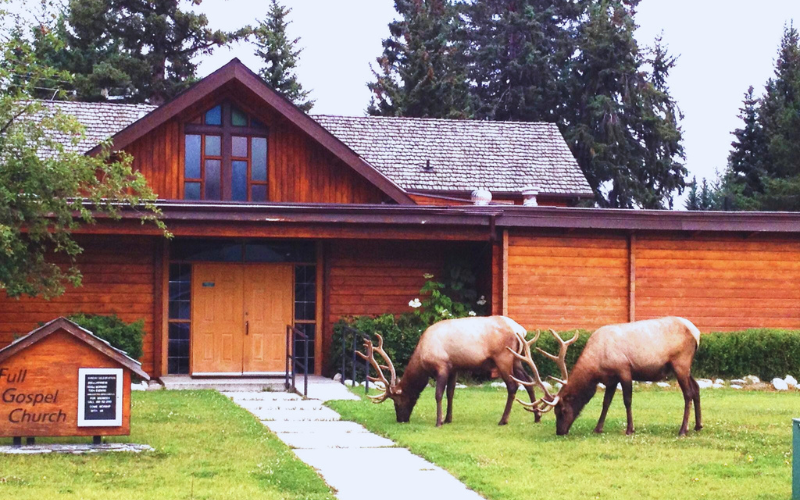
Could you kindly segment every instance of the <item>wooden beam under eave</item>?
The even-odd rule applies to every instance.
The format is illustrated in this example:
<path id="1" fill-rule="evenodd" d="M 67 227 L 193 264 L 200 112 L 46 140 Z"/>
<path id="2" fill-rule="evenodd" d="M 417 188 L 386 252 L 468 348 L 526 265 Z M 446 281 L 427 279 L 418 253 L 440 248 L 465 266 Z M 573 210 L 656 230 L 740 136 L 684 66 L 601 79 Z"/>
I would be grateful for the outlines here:
<path id="1" fill-rule="evenodd" d="M 366 239 L 438 241 L 487 241 L 486 226 L 455 227 L 445 226 L 416 226 L 388 227 L 380 225 L 350 224 L 337 225 L 322 223 L 300 223 L 267 221 L 257 222 L 252 221 L 242 222 L 230 221 L 204 222 L 166 221 L 168 229 L 177 237 L 219 237 L 278 238 L 339 239 Z M 77 234 L 158 235 L 164 234 L 153 224 L 142 225 L 139 220 L 108 222 L 83 226 L 72 232 Z"/>
<path id="2" fill-rule="evenodd" d="M 164 281 L 164 248 L 167 242 L 160 240 L 156 243 L 153 257 L 154 261 L 153 284 L 153 330 L 152 334 L 153 350 L 153 373 L 150 374 L 152 378 L 156 378 L 160 377 L 165 373 L 163 360 L 166 358 L 164 338 L 166 334 L 164 316 L 164 310 L 163 305 L 165 296 Z"/>
<path id="3" fill-rule="evenodd" d="M 508 313 L 508 255 L 509 237 L 508 230 L 504 229 L 502 237 L 502 278 L 501 282 L 502 296 L 502 315 L 507 317 Z"/>
<path id="4" fill-rule="evenodd" d="M 324 244 L 320 239 L 316 243 L 316 309 L 315 313 L 316 321 L 316 326 L 314 348 L 315 362 L 314 371 L 315 375 L 322 375 L 323 361 L 323 338 L 326 326 L 324 302 L 324 288 L 327 284 L 324 271 Z"/>
<path id="5" fill-rule="evenodd" d="M 636 321 L 635 307 L 636 301 L 636 234 L 632 232 L 629 236 L 628 241 L 629 278 L 629 296 L 628 300 L 629 304 L 629 321 L 632 322 Z"/>

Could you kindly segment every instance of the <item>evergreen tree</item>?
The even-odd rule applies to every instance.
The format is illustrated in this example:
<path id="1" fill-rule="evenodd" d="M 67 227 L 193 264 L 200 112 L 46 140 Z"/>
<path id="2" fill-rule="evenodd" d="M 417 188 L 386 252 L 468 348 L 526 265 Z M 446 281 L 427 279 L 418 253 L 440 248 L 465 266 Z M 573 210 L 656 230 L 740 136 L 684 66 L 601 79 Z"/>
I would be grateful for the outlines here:
<path id="1" fill-rule="evenodd" d="M 700 197 L 698 193 L 698 187 L 696 177 L 693 177 L 692 183 L 689 186 L 689 190 L 684 205 L 686 210 L 694 211 L 701 210 Z"/>
<path id="2" fill-rule="evenodd" d="M 732 149 L 728 158 L 728 181 L 741 186 L 743 196 L 751 197 L 758 193 L 762 193 L 764 189 L 762 178 L 765 174 L 764 167 L 766 156 L 766 139 L 759 117 L 759 99 L 754 96 L 754 87 L 750 86 L 744 97 L 743 106 L 740 110 L 739 118 L 743 121 L 743 128 L 737 128 L 733 133 L 735 140 L 731 143 Z"/>
<path id="3" fill-rule="evenodd" d="M 198 4 L 203 0 L 70 0 L 56 25 L 56 34 L 63 38 L 64 48 L 59 50 L 39 43 L 36 50 L 47 62 L 74 75 L 74 86 L 79 100 L 104 100 L 110 98 L 126 102 L 147 102 L 161 104 L 189 86 L 196 77 L 196 65 L 193 61 L 199 54 L 209 54 L 216 48 L 247 36 L 252 31 L 247 27 L 231 33 L 209 29 L 207 17 L 181 8 L 181 3 Z"/>
<path id="4" fill-rule="evenodd" d="M 466 4 L 464 10 L 466 24 L 464 32 L 468 45 L 466 56 L 469 64 L 469 72 L 478 117 L 494 120 L 558 121 L 566 95 L 563 78 L 573 47 L 571 32 L 580 10 L 577 5 L 563 0 L 478 0 Z"/>
<path id="5" fill-rule="evenodd" d="M 371 115 L 446 118 L 466 118 L 472 115 L 466 72 L 461 61 L 460 50 L 456 40 L 459 23 L 458 10 L 452 0 L 395 0 L 395 7 L 401 19 L 389 23 L 390 36 L 383 41 L 383 54 L 377 59 L 378 69 L 373 69 L 375 81 L 367 84 L 373 95 L 368 110 Z"/>
<path id="6" fill-rule="evenodd" d="M 672 192 L 681 192 L 685 185 L 686 169 L 680 161 L 684 158 L 681 129 L 678 124 L 680 113 L 666 85 L 668 75 L 675 62 L 658 39 L 650 55 L 640 50 L 634 36 L 636 26 L 633 18 L 636 1 L 605 0 L 588 6 L 587 18 L 579 28 L 576 37 L 576 54 L 568 77 L 569 99 L 565 106 L 566 119 L 561 122 L 565 137 L 595 192 L 597 203 L 602 206 L 617 207 L 672 208 Z"/>
<path id="7" fill-rule="evenodd" d="M 765 210 L 800 210 L 800 34 L 791 23 L 785 30 L 776 64 L 775 76 L 768 81 L 760 115 L 767 146 L 765 167 L 764 194 L 756 196 L 757 208 Z"/>
<path id="8" fill-rule="evenodd" d="M 748 210 L 800 210 L 800 33 L 790 24 L 785 28 L 775 65 L 775 74 L 766 84 L 764 96 L 760 99 L 755 97 L 752 87 L 746 92 L 740 116 L 744 125 L 733 132 L 735 138 L 728 160 L 728 165 L 716 194 L 725 209 Z"/>
<path id="9" fill-rule="evenodd" d="M 311 92 L 303 89 L 295 73 L 299 55 L 303 49 L 296 48 L 300 38 L 290 39 L 287 33 L 287 28 L 290 23 L 287 19 L 292 10 L 284 7 L 276 0 L 272 0 L 266 19 L 262 20 L 254 30 L 254 42 L 256 46 L 256 55 L 265 61 L 265 66 L 259 71 L 259 75 L 276 91 L 294 103 L 307 113 L 313 107 L 314 101 L 307 98 Z"/>

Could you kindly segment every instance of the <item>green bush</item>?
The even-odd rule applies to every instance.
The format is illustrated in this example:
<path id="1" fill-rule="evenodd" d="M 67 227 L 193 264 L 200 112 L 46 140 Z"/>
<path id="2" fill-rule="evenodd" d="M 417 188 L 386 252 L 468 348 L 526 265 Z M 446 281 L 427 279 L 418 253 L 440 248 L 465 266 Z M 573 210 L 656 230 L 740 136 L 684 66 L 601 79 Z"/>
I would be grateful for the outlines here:
<path id="1" fill-rule="evenodd" d="M 697 377 L 714 377 L 735 378 L 752 374 L 766 380 L 791 374 L 797 377 L 800 372 L 800 330 L 755 329 L 750 329 L 742 331 L 703 334 L 693 365 L 693 374 Z"/>
<path id="2" fill-rule="evenodd" d="M 783 377 L 789 374 L 800 377 L 800 332 L 796 330 L 750 329 L 745 331 L 723 332 L 703 334 L 692 367 L 692 373 L 695 378 L 738 378 L 748 375 L 755 375 L 764 380 L 770 380 L 775 377 Z M 592 332 L 582 330 L 579 340 L 568 348 L 567 365 L 571 369 L 583 350 Z M 555 363 L 536 352 L 533 357 L 543 376 L 550 375 L 559 376 Z M 553 336 L 544 331 L 536 345 L 553 354 L 557 353 L 558 345 Z M 574 336 L 574 331 L 558 332 L 566 340 Z"/>
<path id="3" fill-rule="evenodd" d="M 377 346 L 377 333 L 384 338 L 384 348 L 391 360 L 399 376 L 402 374 L 417 344 L 422 333 L 426 328 L 424 324 L 412 315 L 406 314 L 396 317 L 390 313 L 375 317 L 361 316 L 348 319 L 340 319 L 333 327 L 332 358 L 336 372 L 342 372 L 342 337 L 345 333 L 345 327 L 349 326 L 371 337 Z M 345 378 L 350 378 L 352 373 L 352 356 L 345 360 Z M 358 356 L 356 360 L 359 380 L 363 375 L 364 361 Z M 347 334 L 347 341 L 346 352 L 351 353 L 352 345 L 352 335 Z M 360 341 L 355 345 L 360 351 L 365 352 Z"/>
<path id="4" fill-rule="evenodd" d="M 550 360 L 534 349 L 538 347 L 545 351 L 555 355 L 559 354 L 559 345 L 557 341 L 548 330 L 542 330 L 539 340 L 532 346 L 533 358 L 542 377 L 553 376 L 560 378 L 561 374 L 554 361 Z M 559 333 L 563 340 L 568 341 L 578 332 L 579 336 L 578 340 L 567 348 L 566 363 L 569 370 L 571 370 L 584 348 L 592 332 L 585 330 L 572 330 Z M 532 333 L 529 333 L 528 338 L 532 338 Z"/>
<path id="5" fill-rule="evenodd" d="M 144 321 L 141 319 L 129 324 L 124 322 L 117 315 L 91 315 L 82 313 L 73 315 L 68 318 L 96 336 L 108 342 L 114 347 L 126 352 L 128 356 L 134 359 L 140 359 L 143 353 Z"/>

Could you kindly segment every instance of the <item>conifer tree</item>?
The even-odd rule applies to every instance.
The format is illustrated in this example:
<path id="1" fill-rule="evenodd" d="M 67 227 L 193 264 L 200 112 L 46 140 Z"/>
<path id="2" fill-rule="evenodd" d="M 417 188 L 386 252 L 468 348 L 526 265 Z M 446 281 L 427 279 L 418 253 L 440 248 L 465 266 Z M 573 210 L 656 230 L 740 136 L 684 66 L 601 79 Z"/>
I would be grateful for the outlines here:
<path id="1" fill-rule="evenodd" d="M 672 208 L 672 193 L 683 191 L 687 171 L 683 164 L 682 132 L 679 126 L 680 112 L 665 83 L 675 62 L 658 39 L 649 56 L 639 48 L 634 36 L 636 26 L 633 18 L 636 2 L 606 0 L 589 5 L 586 19 L 579 28 L 576 37 L 576 55 L 571 64 L 568 85 L 570 97 L 565 106 L 565 119 L 561 122 L 565 137 L 595 193 L 597 203 L 602 206 L 617 207 Z"/>
<path id="2" fill-rule="evenodd" d="M 373 70 L 375 81 L 367 84 L 373 95 L 368 110 L 371 115 L 446 118 L 466 118 L 472 115 L 468 85 L 456 38 L 459 25 L 458 11 L 452 0 L 395 0 L 395 7 L 401 18 L 389 24 L 390 37 L 383 41 L 383 54 L 377 58 L 378 68 Z"/>
<path id="3" fill-rule="evenodd" d="M 684 204 L 686 210 L 694 211 L 701 210 L 700 205 L 700 197 L 698 193 L 698 188 L 696 176 L 693 178 L 688 190 L 687 197 Z"/>
<path id="4" fill-rule="evenodd" d="M 558 121 L 566 94 L 563 77 L 573 49 L 571 31 L 580 11 L 574 3 L 555 0 L 479 0 L 464 4 L 466 24 L 464 31 L 468 46 L 467 57 L 469 65 L 469 73 L 478 118 L 495 120 Z"/>
<path id="5" fill-rule="evenodd" d="M 751 85 L 745 95 L 739 117 L 743 123 L 742 128 L 738 128 L 732 133 L 736 139 L 731 143 L 732 149 L 728 158 L 728 182 L 740 185 L 744 196 L 751 197 L 758 193 L 762 193 L 764 189 L 762 178 L 765 174 L 764 165 L 766 158 L 766 140 L 763 129 L 759 119 L 759 100 L 754 94 L 754 90 Z"/>
<path id="6" fill-rule="evenodd" d="M 104 100 L 108 98 L 126 102 L 147 102 L 161 104 L 189 86 L 195 78 L 196 72 L 195 56 L 202 54 L 209 54 L 216 48 L 247 36 L 251 31 L 249 26 L 231 33 L 209 28 L 206 16 L 182 9 L 182 4 L 199 4 L 201 0 L 70 0 L 55 27 L 64 43 L 63 49 L 56 49 L 39 44 L 36 51 L 51 64 L 74 75 L 74 86 L 79 100 Z"/>
<path id="7" fill-rule="evenodd" d="M 264 61 L 265 65 L 259 72 L 260 76 L 275 90 L 307 113 L 313 107 L 314 101 L 307 98 L 311 91 L 304 90 L 295 72 L 300 54 L 302 49 L 297 48 L 300 38 L 290 39 L 287 32 L 287 28 L 290 23 L 287 19 L 292 10 L 285 7 L 276 0 L 272 0 L 266 18 L 260 22 L 254 30 L 254 42 L 256 46 L 256 55 Z"/>

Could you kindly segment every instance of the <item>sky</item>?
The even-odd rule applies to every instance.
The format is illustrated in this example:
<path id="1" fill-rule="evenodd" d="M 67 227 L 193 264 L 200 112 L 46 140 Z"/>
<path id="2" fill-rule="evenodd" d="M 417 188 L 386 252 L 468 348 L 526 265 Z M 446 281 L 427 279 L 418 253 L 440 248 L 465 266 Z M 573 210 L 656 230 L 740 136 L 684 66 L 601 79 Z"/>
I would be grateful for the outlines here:
<path id="1" fill-rule="evenodd" d="M 669 81 L 671 91 L 685 116 L 682 125 L 687 158 L 686 163 L 692 177 L 715 179 L 716 171 L 724 169 L 732 138 L 730 133 L 741 124 L 737 116 L 744 92 L 752 84 L 760 94 L 772 71 L 784 24 L 795 18 L 800 24 L 800 0 L 642 0 L 637 13 L 637 41 L 648 46 L 660 32 L 671 52 L 680 57 Z M 316 103 L 312 112 L 320 114 L 363 115 L 371 96 L 365 84 L 372 79 L 370 65 L 382 51 L 381 41 L 388 35 L 387 25 L 396 15 L 392 0 L 284 0 L 284 4 L 292 8 L 289 31 L 293 37 L 300 37 L 300 46 L 304 48 L 297 73 L 304 87 L 311 90 Z M 208 14 L 212 26 L 222 29 L 233 29 L 265 16 L 268 0 L 205 0 L 197 9 Z M 255 71 L 260 65 L 249 44 L 241 44 L 203 57 L 200 67 L 201 76 L 208 74 L 233 57 L 238 57 Z"/>

